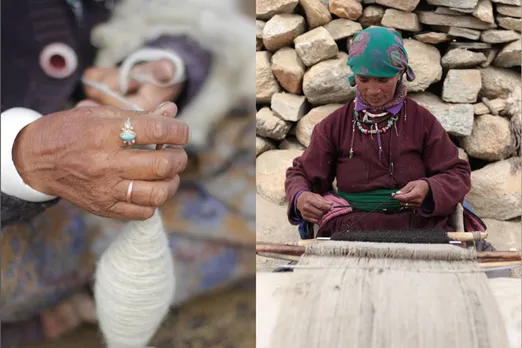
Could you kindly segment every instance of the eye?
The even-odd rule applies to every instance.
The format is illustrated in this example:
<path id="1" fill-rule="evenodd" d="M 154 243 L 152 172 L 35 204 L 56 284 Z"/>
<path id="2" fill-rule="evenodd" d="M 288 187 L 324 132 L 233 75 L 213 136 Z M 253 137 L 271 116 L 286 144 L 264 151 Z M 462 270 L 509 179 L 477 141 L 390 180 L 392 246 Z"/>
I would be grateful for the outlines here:
<path id="1" fill-rule="evenodd" d="M 380 78 L 379 81 L 381 83 L 388 83 L 390 80 L 391 79 L 385 78 Z"/>
<path id="2" fill-rule="evenodd" d="M 359 81 L 365 83 L 367 83 L 369 81 L 368 78 L 363 77 L 359 77 Z"/>

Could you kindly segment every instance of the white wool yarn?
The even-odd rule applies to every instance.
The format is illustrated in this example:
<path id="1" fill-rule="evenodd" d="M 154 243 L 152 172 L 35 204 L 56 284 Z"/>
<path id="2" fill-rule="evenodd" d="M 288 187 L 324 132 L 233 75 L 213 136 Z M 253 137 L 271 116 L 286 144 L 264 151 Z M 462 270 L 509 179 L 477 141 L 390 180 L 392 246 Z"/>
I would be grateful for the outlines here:
<path id="1" fill-rule="evenodd" d="M 121 233 L 111 244 L 101 257 L 96 271 L 94 291 L 96 303 L 96 310 L 100 328 L 103 334 L 108 348 L 145 348 L 160 326 L 168 311 L 174 295 L 175 284 L 173 260 L 159 210 L 154 214 L 149 220 L 129 222 Z"/>

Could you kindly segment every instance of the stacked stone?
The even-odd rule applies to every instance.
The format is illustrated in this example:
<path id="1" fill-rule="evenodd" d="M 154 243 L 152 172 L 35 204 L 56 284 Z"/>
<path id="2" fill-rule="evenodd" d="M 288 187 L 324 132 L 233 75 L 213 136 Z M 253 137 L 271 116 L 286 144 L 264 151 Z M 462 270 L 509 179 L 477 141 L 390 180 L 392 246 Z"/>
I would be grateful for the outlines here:
<path id="1" fill-rule="evenodd" d="M 462 157 L 471 161 L 473 171 L 472 175 L 473 187 L 467 199 L 480 217 L 505 221 L 521 216 L 521 172 L 515 164 L 516 142 L 512 115 L 520 119 L 521 11 L 521 0 L 257 0 L 256 10 L 257 20 L 256 74 L 257 90 L 257 171 L 258 193 L 274 202 L 284 204 L 284 181 L 286 168 L 309 145 L 311 133 L 315 125 L 354 96 L 354 90 L 349 87 L 347 78 L 351 72 L 346 62 L 351 40 L 356 33 L 364 28 L 375 25 L 395 28 L 402 34 L 412 67 L 417 77 L 415 81 L 406 83 L 410 96 L 435 115 L 460 148 Z"/>

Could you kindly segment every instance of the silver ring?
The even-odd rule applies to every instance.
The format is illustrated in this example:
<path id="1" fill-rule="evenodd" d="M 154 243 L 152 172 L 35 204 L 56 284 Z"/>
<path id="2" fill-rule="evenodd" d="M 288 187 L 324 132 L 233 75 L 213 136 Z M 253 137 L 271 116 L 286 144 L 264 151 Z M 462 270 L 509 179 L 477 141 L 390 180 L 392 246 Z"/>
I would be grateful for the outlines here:
<path id="1" fill-rule="evenodd" d="M 127 203 L 132 203 L 131 200 L 133 189 L 134 180 L 131 180 L 128 187 L 127 194 L 126 199 L 127 197 Z"/>
<path id="2" fill-rule="evenodd" d="M 129 117 L 125 122 L 123 127 L 121 130 L 123 131 L 120 133 L 120 137 L 124 144 L 125 145 L 131 145 L 135 143 L 136 134 L 132 125 Z"/>

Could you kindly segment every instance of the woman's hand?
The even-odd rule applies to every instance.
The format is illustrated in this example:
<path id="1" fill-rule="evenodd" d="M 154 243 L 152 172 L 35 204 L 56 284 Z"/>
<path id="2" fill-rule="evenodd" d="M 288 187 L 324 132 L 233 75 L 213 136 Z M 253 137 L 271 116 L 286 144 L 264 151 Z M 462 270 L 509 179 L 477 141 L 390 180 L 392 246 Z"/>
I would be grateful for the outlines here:
<path id="1" fill-rule="evenodd" d="M 310 192 L 304 192 L 297 198 L 297 207 L 303 219 L 311 223 L 317 223 L 325 214 L 332 209 L 332 203 L 322 197 L 321 195 Z"/>
<path id="2" fill-rule="evenodd" d="M 149 110 L 156 107 L 164 102 L 173 101 L 178 96 L 182 89 L 183 84 L 178 84 L 167 87 L 160 87 L 152 83 L 141 83 L 135 80 L 131 80 L 129 86 L 129 94 L 124 97 L 131 102 L 139 106 L 145 110 Z M 151 76 L 156 80 L 160 82 L 168 82 L 175 74 L 173 63 L 165 59 L 137 65 L 130 72 L 134 73 Z M 119 93 L 119 68 L 88 68 L 84 74 L 85 78 L 94 82 L 102 83 L 108 86 L 112 90 Z M 89 86 L 85 86 L 85 92 L 88 98 L 104 105 L 110 105 L 122 108 L 127 108 L 127 105 L 122 104 L 113 98 L 104 94 L 98 90 Z"/>
<path id="3" fill-rule="evenodd" d="M 175 194 L 179 183 L 178 173 L 182 172 L 186 166 L 187 156 L 182 148 L 169 148 L 156 151 L 127 148 L 119 137 L 125 121 L 130 117 L 136 135 L 136 145 L 162 144 L 183 145 L 189 141 L 189 131 L 187 126 L 174 118 L 178 108 L 172 103 L 168 103 L 157 109 L 144 112 L 127 111 L 112 107 L 96 106 L 85 106 L 45 116 L 25 127 L 16 138 L 13 150 L 14 163 L 24 182 L 36 190 L 51 195 L 61 197 L 94 214 L 106 217 L 138 220 L 150 218 L 153 214 L 154 210 Z M 131 197 L 131 203 L 127 202 L 127 193 L 131 180 L 135 180 Z"/>
<path id="4" fill-rule="evenodd" d="M 394 194 L 394 198 L 400 201 L 402 206 L 413 209 L 421 208 L 420 207 L 430 192 L 430 188 L 428 183 L 424 180 L 415 180 L 417 181 L 412 181 L 405 185 L 401 190 Z"/>

